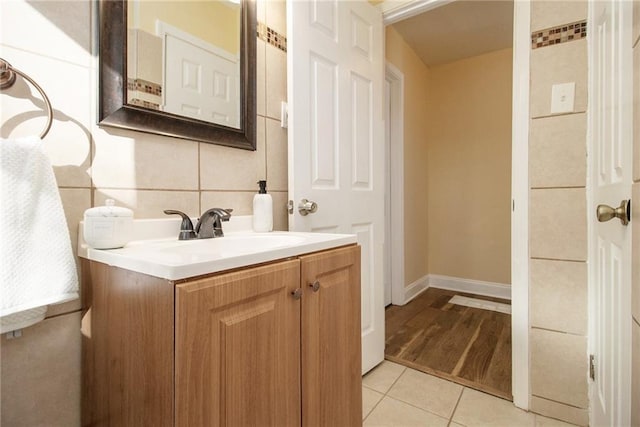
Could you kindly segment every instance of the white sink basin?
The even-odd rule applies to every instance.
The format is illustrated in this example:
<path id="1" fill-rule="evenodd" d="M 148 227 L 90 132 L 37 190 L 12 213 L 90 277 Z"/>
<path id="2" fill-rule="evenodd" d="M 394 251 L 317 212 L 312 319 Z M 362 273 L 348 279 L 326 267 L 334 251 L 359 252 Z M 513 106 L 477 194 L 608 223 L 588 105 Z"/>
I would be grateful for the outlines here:
<path id="1" fill-rule="evenodd" d="M 165 242 L 158 245 L 158 252 L 172 255 L 188 256 L 194 259 L 201 257 L 207 258 L 212 257 L 221 258 L 266 251 L 282 247 L 298 245 L 305 242 L 306 238 L 300 235 L 287 234 L 281 233 L 253 233 L 249 234 L 227 234 L 227 236 L 219 238 L 185 241 L 177 241 Z"/>
<path id="2" fill-rule="evenodd" d="M 81 257 L 141 273 L 172 280 L 177 280 L 295 256 L 355 243 L 357 236 L 348 234 L 307 233 L 287 232 L 256 233 L 249 231 L 225 232 L 225 237 L 208 239 L 184 241 L 177 240 L 177 229 L 172 231 L 173 238 L 154 238 L 148 230 L 149 224 L 139 224 L 147 229 L 143 234 L 145 240 L 136 240 L 119 249 L 102 250 L 90 248 L 80 239 L 78 252 Z M 135 220 L 134 224 L 143 222 L 148 220 Z"/>

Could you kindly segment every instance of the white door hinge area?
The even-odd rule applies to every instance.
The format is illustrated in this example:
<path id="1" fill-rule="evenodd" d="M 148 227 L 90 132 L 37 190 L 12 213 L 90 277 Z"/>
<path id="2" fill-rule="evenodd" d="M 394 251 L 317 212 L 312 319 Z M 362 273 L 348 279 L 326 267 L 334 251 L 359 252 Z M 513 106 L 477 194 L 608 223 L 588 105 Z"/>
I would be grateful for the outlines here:
<path id="1" fill-rule="evenodd" d="M 591 379 L 595 381 L 595 357 L 594 355 L 590 355 L 589 358 L 589 375 Z"/>

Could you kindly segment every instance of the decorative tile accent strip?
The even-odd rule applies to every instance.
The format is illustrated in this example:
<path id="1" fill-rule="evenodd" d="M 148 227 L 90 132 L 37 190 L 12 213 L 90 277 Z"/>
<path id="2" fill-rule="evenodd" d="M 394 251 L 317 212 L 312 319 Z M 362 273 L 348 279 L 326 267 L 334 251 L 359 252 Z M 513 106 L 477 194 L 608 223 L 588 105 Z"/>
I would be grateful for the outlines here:
<path id="1" fill-rule="evenodd" d="M 285 36 L 277 32 L 262 22 L 257 22 L 257 37 L 260 39 L 285 52 L 287 51 L 287 40 Z"/>
<path id="2" fill-rule="evenodd" d="M 587 36 L 587 21 L 585 20 L 533 32 L 531 36 L 532 49 L 554 45 L 571 41 L 583 39 Z"/>
<path id="3" fill-rule="evenodd" d="M 133 99 L 128 100 L 128 104 L 145 108 L 149 109 L 160 110 L 160 105 L 156 103 L 154 103 L 136 98 L 131 98 Z"/>
<path id="4" fill-rule="evenodd" d="M 127 89 L 141 92 L 158 96 L 162 96 L 162 86 L 159 84 L 140 79 L 127 78 Z"/>

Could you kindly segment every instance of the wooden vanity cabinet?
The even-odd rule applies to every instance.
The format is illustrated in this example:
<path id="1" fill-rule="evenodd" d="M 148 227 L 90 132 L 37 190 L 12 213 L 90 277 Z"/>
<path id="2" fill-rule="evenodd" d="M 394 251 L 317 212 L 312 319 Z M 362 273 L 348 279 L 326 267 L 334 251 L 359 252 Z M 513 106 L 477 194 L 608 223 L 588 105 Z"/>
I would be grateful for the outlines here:
<path id="1" fill-rule="evenodd" d="M 360 247 L 354 245 L 301 256 L 297 258 L 174 283 L 83 259 L 84 314 L 83 323 L 83 426 L 283 426 L 356 426 L 362 423 L 360 317 Z"/>

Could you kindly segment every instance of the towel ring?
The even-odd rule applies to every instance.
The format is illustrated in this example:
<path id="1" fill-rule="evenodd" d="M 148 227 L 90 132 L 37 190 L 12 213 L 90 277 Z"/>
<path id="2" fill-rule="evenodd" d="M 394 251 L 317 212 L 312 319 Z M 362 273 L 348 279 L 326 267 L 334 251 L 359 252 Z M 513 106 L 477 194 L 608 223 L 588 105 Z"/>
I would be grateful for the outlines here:
<path id="1" fill-rule="evenodd" d="M 41 87 L 30 77 L 26 74 L 15 68 L 9 63 L 0 57 L 0 90 L 9 89 L 15 82 L 16 78 L 16 74 L 19 75 L 32 84 L 40 93 L 44 101 L 48 116 L 48 119 L 44 129 L 39 136 L 42 140 L 47 134 L 51 127 L 53 119 L 53 110 L 49 98 Z"/>

